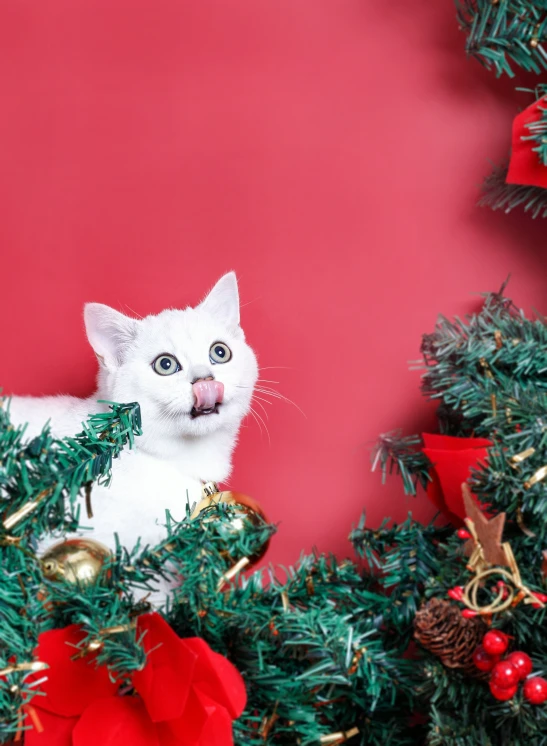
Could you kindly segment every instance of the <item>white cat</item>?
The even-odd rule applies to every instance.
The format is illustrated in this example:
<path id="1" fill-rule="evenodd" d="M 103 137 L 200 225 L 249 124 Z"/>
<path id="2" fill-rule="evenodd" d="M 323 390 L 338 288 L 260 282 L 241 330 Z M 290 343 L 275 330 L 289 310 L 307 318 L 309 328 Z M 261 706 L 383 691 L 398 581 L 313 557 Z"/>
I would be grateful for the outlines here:
<path id="1" fill-rule="evenodd" d="M 200 499 L 202 482 L 226 480 L 231 470 L 231 457 L 242 420 L 249 411 L 258 373 L 257 362 L 240 326 L 238 288 L 235 274 L 231 272 L 221 278 L 200 305 L 182 310 L 169 310 L 139 320 L 128 317 L 105 305 L 94 303 L 85 305 L 84 316 L 87 335 L 100 363 L 97 392 L 87 400 L 66 396 L 36 398 L 30 397 L 12 397 L 10 411 L 13 424 L 28 423 L 27 436 L 37 435 L 49 418 L 54 436 L 63 437 L 81 431 L 81 424 L 89 413 L 107 411 L 108 406 L 96 403 L 100 399 L 118 402 L 140 402 L 144 435 L 136 439 L 133 451 L 125 451 L 113 462 L 113 478 L 109 488 L 94 486 L 91 497 L 94 517 L 88 520 L 82 510 L 81 524 L 94 529 L 85 533 L 112 548 L 116 531 L 122 544 L 131 548 L 140 536 L 143 545 L 158 543 L 165 535 L 166 509 L 177 521 L 185 518 L 187 498 L 192 503 Z"/>

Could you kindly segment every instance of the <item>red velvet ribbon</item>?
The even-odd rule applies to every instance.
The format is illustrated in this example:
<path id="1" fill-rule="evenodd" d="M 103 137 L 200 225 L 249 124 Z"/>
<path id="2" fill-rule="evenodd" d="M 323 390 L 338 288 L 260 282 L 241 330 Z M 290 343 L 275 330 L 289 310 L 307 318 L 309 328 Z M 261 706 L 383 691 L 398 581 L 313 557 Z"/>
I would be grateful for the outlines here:
<path id="1" fill-rule="evenodd" d="M 547 166 L 543 165 L 537 153 L 532 150 L 536 145 L 535 140 L 523 140 L 522 138 L 530 135 L 530 130 L 526 125 L 541 120 L 542 110 L 547 107 L 547 97 L 542 97 L 529 106 L 514 119 L 512 133 L 512 150 L 508 174 L 506 180 L 507 184 L 517 184 L 547 188 Z"/>
<path id="2" fill-rule="evenodd" d="M 458 526 L 463 525 L 466 514 L 462 494 L 462 485 L 471 477 L 471 468 L 477 468 L 487 460 L 488 447 L 492 445 L 491 441 L 481 438 L 468 438 L 429 434 L 422 435 L 424 443 L 423 451 L 431 462 L 432 466 L 430 472 L 431 480 L 426 491 L 429 498 L 443 515 L 451 522 Z"/>
<path id="3" fill-rule="evenodd" d="M 134 690 L 132 694 L 120 694 L 120 682 L 112 679 L 106 666 L 96 665 L 96 654 L 77 655 L 78 646 L 86 636 L 81 627 L 75 625 L 41 633 L 35 656 L 49 665 L 49 669 L 38 675 L 48 679 L 39 688 L 44 696 L 36 695 L 24 709 L 28 717 L 25 724 L 40 722 L 41 729 L 36 726 L 25 732 L 24 746 L 179 746 L 229 746 L 233 744 L 232 721 L 240 715 L 246 705 L 246 692 L 242 676 L 227 659 L 215 652 L 201 638 L 179 638 L 159 613 L 143 614 L 137 621 L 137 637 L 142 640 L 147 656 L 145 668 L 129 675 Z"/>

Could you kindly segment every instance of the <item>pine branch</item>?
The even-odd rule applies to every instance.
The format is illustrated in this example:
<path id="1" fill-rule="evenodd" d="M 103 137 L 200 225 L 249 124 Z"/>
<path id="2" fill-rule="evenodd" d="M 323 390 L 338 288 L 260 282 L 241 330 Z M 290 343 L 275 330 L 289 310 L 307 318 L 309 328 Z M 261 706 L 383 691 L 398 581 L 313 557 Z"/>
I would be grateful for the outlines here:
<path id="1" fill-rule="evenodd" d="M 494 210 L 502 210 L 507 213 L 520 206 L 534 218 L 540 217 L 547 218 L 547 189 L 540 187 L 506 183 L 508 167 L 504 166 L 495 169 L 485 180 L 482 190 L 483 194 L 479 202 L 479 206 L 487 206 Z"/>
<path id="2" fill-rule="evenodd" d="M 515 75 L 512 65 L 537 74 L 547 69 L 547 49 L 544 45 L 547 40 L 547 5 L 544 0 L 533 2 L 521 0 L 456 0 L 457 14 L 460 25 L 467 35 L 466 47 L 468 54 L 474 57 L 488 69 L 494 69 L 498 75 L 506 74 L 511 77 Z"/>
<path id="3" fill-rule="evenodd" d="M 540 115 L 540 120 L 529 122 L 525 125 L 530 134 L 522 137 L 522 141 L 530 141 L 534 146 L 531 152 L 536 152 L 542 165 L 547 167 L 547 109 L 543 100 L 547 91 L 547 86 L 543 84 L 537 86 L 535 90 L 521 89 L 526 92 L 534 95 Z"/>
<path id="4" fill-rule="evenodd" d="M 102 626 L 110 619 L 120 619 L 118 612 L 123 604 L 118 595 L 112 597 L 110 588 L 103 586 L 90 586 L 75 594 L 74 587 L 57 584 L 50 598 L 51 607 L 43 601 L 47 582 L 42 576 L 40 562 L 33 550 L 36 539 L 44 532 L 55 529 L 74 530 L 78 525 L 77 497 L 82 487 L 94 481 L 108 482 L 112 461 L 127 443 L 131 444 L 135 435 L 140 433 L 140 411 L 137 404 L 124 405 L 112 404 L 110 413 L 91 415 L 81 433 L 72 438 L 54 440 L 46 427 L 38 437 L 24 442 L 24 428 L 14 428 L 9 421 L 9 406 L 4 398 L 0 403 L 0 510 L 3 522 L 0 526 L 0 670 L 9 672 L 0 677 L 0 740 L 15 733 L 20 725 L 20 709 L 36 692 L 26 684 L 27 671 L 12 667 L 31 662 L 39 633 L 53 624 L 64 612 L 86 619 L 91 635 L 95 632 L 93 621 Z M 113 660 L 113 669 L 121 670 L 124 662 Z"/>
<path id="5" fill-rule="evenodd" d="M 411 668 L 384 644 L 384 636 L 378 626 L 382 611 L 388 611 L 389 599 L 369 589 L 369 583 L 360 577 L 354 564 L 323 555 L 307 555 L 286 572 L 286 580 L 279 580 L 280 571 L 259 572 L 219 587 L 227 568 L 271 535 L 273 527 L 259 525 L 246 529 L 247 536 L 234 543 L 230 508 L 223 505 L 209 509 L 210 513 L 176 527 L 168 541 L 172 570 L 183 580 L 169 616 L 170 622 L 181 635 L 201 635 L 217 650 L 229 656 L 244 675 L 249 685 L 249 703 L 246 714 L 235 724 L 236 740 L 243 745 L 262 742 L 261 731 L 267 725 L 272 743 L 291 744 L 300 739 L 302 743 L 316 744 L 321 736 L 358 727 L 362 734 L 370 732 L 369 721 L 383 716 L 383 725 L 377 727 L 377 741 L 370 736 L 370 743 L 380 743 L 389 727 L 393 732 L 393 744 L 410 743 L 406 736 L 412 687 Z M 399 715 L 385 705 L 385 699 L 399 702 Z"/>
<path id="6" fill-rule="evenodd" d="M 450 407 L 463 411 L 466 417 L 473 420 L 484 416 L 485 412 L 492 412 L 492 394 L 504 396 L 508 399 L 532 388 L 540 397 L 547 388 L 547 370 L 545 363 L 547 352 L 547 327 L 542 320 L 527 321 L 508 299 L 503 297 L 503 287 L 501 293 L 487 294 L 482 312 L 472 316 L 452 321 L 440 316 L 433 334 L 424 335 L 421 348 L 424 358 L 423 392 L 428 398 L 442 400 Z M 473 405 L 478 407 L 475 413 Z"/>
<path id="7" fill-rule="evenodd" d="M 366 559 L 369 567 L 379 570 L 377 581 L 382 588 L 391 592 L 389 606 L 385 613 L 387 621 L 401 632 L 409 633 L 411 625 L 427 584 L 439 574 L 444 556 L 440 543 L 454 533 L 450 527 L 437 527 L 432 524 L 425 526 L 413 520 L 410 514 L 405 522 L 388 527 L 388 519 L 384 520 L 381 526 L 377 529 L 366 528 L 364 514 L 350 538 L 357 554 Z"/>
<path id="8" fill-rule="evenodd" d="M 533 592 L 546 591 L 543 564 L 547 541 L 547 503 L 545 496 L 547 466 L 547 328 L 543 319 L 529 319 L 505 296 L 505 284 L 498 292 L 487 294 L 481 311 L 463 319 L 449 320 L 441 316 L 433 333 L 423 336 L 423 393 L 438 402 L 443 429 L 451 435 L 481 435 L 492 441 L 486 463 L 471 473 L 472 490 L 487 507 L 488 513 L 507 512 L 503 541 L 509 541 L 524 585 Z M 416 691 L 415 709 L 428 717 L 426 744 L 438 746 L 473 746 L 479 742 L 497 746 L 524 746 L 529 743 L 547 744 L 545 708 L 535 707 L 525 700 L 521 690 L 508 702 L 497 702 L 492 696 L 486 684 L 445 666 L 432 653 L 424 650 L 422 660 L 416 661 L 415 675 L 421 680 Z M 378 531 L 367 531 L 361 523 L 354 535 L 358 550 L 379 573 L 377 591 L 383 586 L 392 592 L 393 611 L 381 612 L 386 627 L 397 630 L 401 638 L 417 604 L 426 597 L 447 600 L 448 591 L 467 584 L 472 577 L 458 537 L 450 528 L 439 537 L 409 520 L 399 528 L 382 525 Z M 546 609 L 519 603 L 502 613 L 493 615 L 492 624 L 503 629 L 512 639 L 513 649 L 522 650 L 531 656 L 534 672 L 544 676 L 547 669 Z M 495 571 L 480 589 L 480 604 L 492 604 L 499 594 Z M 385 463 L 397 466 L 397 446 L 383 448 Z M 403 616 L 397 617 L 396 600 L 402 600 Z M 401 447 L 403 467 L 409 457 L 407 449 Z M 410 455 L 420 445 L 411 441 Z"/>
<path id="9" fill-rule="evenodd" d="M 386 596 L 371 590 L 369 580 L 361 578 L 354 564 L 323 555 L 305 555 L 282 582 L 273 571 L 228 579 L 227 572 L 243 557 L 254 556 L 276 529 L 259 520 L 242 523 L 233 507 L 221 503 L 203 511 L 196 519 L 175 523 L 168 517 L 166 539 L 154 547 L 119 547 L 95 583 L 79 587 L 42 578 L 39 562 L 28 543 L 36 524 L 25 520 L 18 542 L 0 549 L 6 583 L 0 583 L 0 603 L 10 611 L 4 618 L 0 612 L 0 666 L 10 659 L 30 660 L 40 630 L 79 623 L 86 634 L 81 643 L 83 650 L 92 642 L 100 664 L 106 664 L 118 678 L 143 665 L 144 655 L 133 624 L 136 615 L 147 609 L 146 594 L 160 577 L 176 579 L 179 588 L 173 591 L 173 601 L 163 612 L 180 636 L 199 635 L 208 641 L 214 649 L 229 656 L 248 681 L 249 707 L 234 729 L 237 744 L 263 744 L 265 728 L 273 742 L 288 746 L 296 741 L 312 745 L 336 732 L 359 730 L 359 738 L 378 746 L 389 740 L 397 746 L 411 746 L 415 731 L 409 725 L 415 683 L 410 662 L 401 659 L 388 631 L 378 625 L 392 602 Z M 25 687 L 23 673 L 15 672 L 0 681 L 0 725 L 3 735 L 16 733 L 18 725 L 21 702 L 29 703 L 36 690 Z M 12 452 L 28 461 L 30 455 L 19 438 Z M 15 482 L 8 480 L 11 495 Z"/>
<path id="10" fill-rule="evenodd" d="M 89 417 L 82 432 L 72 438 L 54 439 L 46 426 L 40 435 L 27 443 L 23 441 L 24 428 L 13 429 L 9 421 L 9 405 L 5 406 L 6 400 L 0 400 L 0 453 L 4 454 L 0 469 L 0 536 L 20 537 L 32 530 L 35 538 L 56 530 L 75 531 L 79 522 L 79 506 L 77 498 L 83 486 L 94 481 L 108 485 L 113 460 L 127 444 L 131 447 L 135 435 L 141 434 L 140 410 L 138 404 L 110 404 L 110 412 L 96 414 Z"/>
<path id="11" fill-rule="evenodd" d="M 424 361 L 423 391 L 427 397 L 442 402 L 444 408 L 460 421 L 465 435 L 473 434 L 490 438 L 495 446 L 489 451 L 488 464 L 474 473 L 472 479 L 474 490 L 481 500 L 505 511 L 536 535 L 528 547 L 538 558 L 547 541 L 547 504 L 544 499 L 544 482 L 533 477 L 547 462 L 547 445 L 544 434 L 547 427 L 547 327 L 542 319 L 528 320 L 503 294 L 503 287 L 501 292 L 487 295 L 481 313 L 453 321 L 440 316 L 433 334 L 424 335 L 422 346 Z M 528 453 L 522 461 L 514 462 L 512 457 L 524 452 Z"/>
<path id="12" fill-rule="evenodd" d="M 401 476 L 406 494 L 415 495 L 417 483 L 420 483 L 425 489 L 430 481 L 429 472 L 431 464 L 421 449 L 422 443 L 420 436 L 402 436 L 401 431 L 393 431 L 380 436 L 372 453 L 372 471 L 380 467 L 382 475 L 382 483 L 384 483 L 388 474 L 396 473 Z"/>

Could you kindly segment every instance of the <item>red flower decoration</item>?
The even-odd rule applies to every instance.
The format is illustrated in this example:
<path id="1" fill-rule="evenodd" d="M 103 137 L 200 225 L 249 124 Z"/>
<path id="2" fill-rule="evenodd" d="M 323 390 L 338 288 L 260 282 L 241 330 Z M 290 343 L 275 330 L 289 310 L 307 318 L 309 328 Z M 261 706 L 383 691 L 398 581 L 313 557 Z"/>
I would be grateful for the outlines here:
<path id="1" fill-rule="evenodd" d="M 441 435 L 421 434 L 425 445 L 423 451 L 431 462 L 432 466 L 430 473 L 431 480 L 426 491 L 429 498 L 443 515 L 455 525 L 462 525 L 466 514 L 462 496 L 462 486 L 470 477 L 472 467 L 477 468 L 481 462 L 486 460 L 491 441 L 481 438 L 464 438 Z"/>
<path id="2" fill-rule="evenodd" d="M 533 140 L 523 140 L 523 137 L 529 137 L 531 133 L 528 125 L 541 119 L 542 111 L 547 105 L 547 96 L 536 101 L 519 114 L 514 120 L 512 134 L 512 151 L 508 173 L 506 180 L 508 184 L 517 184 L 535 186 L 547 188 L 547 169 L 534 149 L 538 144 Z"/>
<path id="3" fill-rule="evenodd" d="M 142 746 L 229 746 L 233 744 L 232 721 L 240 715 L 246 704 L 245 685 L 239 673 L 227 659 L 216 653 L 200 638 L 180 639 L 158 612 L 139 616 L 137 623 L 137 633 L 142 639 L 147 658 L 145 668 L 130 675 L 135 694 L 120 696 L 117 683 L 111 679 L 107 667 L 94 664 L 95 654 L 74 657 L 85 634 L 78 625 L 40 634 L 35 656 L 50 665 L 45 674 L 48 678 L 32 701 L 27 707 L 42 726 L 42 730 L 35 728 L 25 733 L 25 746 Z"/>

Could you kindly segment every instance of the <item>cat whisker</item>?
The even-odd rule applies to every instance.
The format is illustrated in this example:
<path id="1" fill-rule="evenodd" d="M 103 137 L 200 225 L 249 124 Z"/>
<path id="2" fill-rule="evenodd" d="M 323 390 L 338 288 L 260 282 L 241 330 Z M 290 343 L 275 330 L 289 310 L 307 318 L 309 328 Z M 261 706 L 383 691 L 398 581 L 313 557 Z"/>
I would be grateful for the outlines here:
<path id="1" fill-rule="evenodd" d="M 260 400 L 266 403 L 271 404 L 273 403 L 265 399 L 263 399 L 256 394 L 256 390 L 254 387 L 235 384 L 235 387 L 245 389 L 254 389 L 253 392 L 253 398 L 258 399 L 262 399 Z"/>
<path id="2" fill-rule="evenodd" d="M 292 405 L 301 412 L 301 413 L 307 420 L 307 416 L 304 412 L 294 401 L 282 394 L 272 389 L 257 386 L 255 390 L 266 396 L 270 396 L 278 399 L 283 400 Z"/>
<path id="3" fill-rule="evenodd" d="M 272 402 L 259 396 L 255 393 L 256 394 L 253 394 L 254 399 L 260 400 L 260 401 L 268 404 L 271 405 L 274 403 Z"/>
<path id="4" fill-rule="evenodd" d="M 294 401 L 277 391 L 268 387 L 254 386 L 253 398 L 269 404 L 273 403 L 259 396 L 256 392 L 264 394 L 264 396 L 270 396 L 277 399 L 286 401 L 288 403 L 293 405 L 307 420 L 307 416 L 305 413 Z M 237 388 L 241 388 L 248 389 L 253 387 L 251 387 L 235 384 Z M 273 383 L 277 383 L 274 380 Z"/>
<path id="5" fill-rule="evenodd" d="M 261 416 L 261 415 L 251 408 L 251 410 L 250 410 L 254 415 L 263 425 L 267 435 L 270 446 L 271 444 L 271 439 L 269 431 L 267 427 L 266 423 Z"/>
<path id="6" fill-rule="evenodd" d="M 258 400 L 261 398 L 255 396 L 255 402 L 261 409 L 264 413 L 265 418 L 268 419 L 268 412 L 262 403 L 262 401 L 266 401 L 264 400 Z M 272 403 L 270 402 L 266 402 L 270 404 Z"/>
<path id="7" fill-rule="evenodd" d="M 253 418 L 258 425 L 261 436 L 262 435 L 263 429 L 262 430 L 262 425 L 258 419 L 255 412 L 251 407 L 249 411 L 249 413 Z"/>

